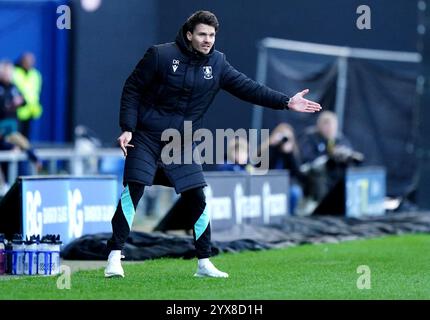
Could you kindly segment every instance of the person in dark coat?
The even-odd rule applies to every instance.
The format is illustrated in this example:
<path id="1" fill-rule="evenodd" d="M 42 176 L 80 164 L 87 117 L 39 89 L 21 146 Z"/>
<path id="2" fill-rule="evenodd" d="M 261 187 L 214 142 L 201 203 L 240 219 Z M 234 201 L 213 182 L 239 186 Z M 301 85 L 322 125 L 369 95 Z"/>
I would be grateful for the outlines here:
<path id="1" fill-rule="evenodd" d="M 29 159 L 35 164 L 39 171 L 42 165 L 31 146 L 30 143 L 18 130 L 17 109 L 25 104 L 25 99 L 21 93 L 13 83 L 13 73 L 14 67 L 12 63 L 8 61 L 0 61 L 0 150 L 17 150 L 21 149 L 27 153 Z M 7 163 L 0 163 L 0 175 L 6 176 L 9 169 Z M 28 174 L 27 163 L 20 163 L 20 174 Z M 0 193 L 8 187 L 4 180 L 0 178 Z"/>
<path id="2" fill-rule="evenodd" d="M 249 151 L 248 142 L 245 138 L 241 137 L 236 137 L 227 142 L 227 150 L 224 162 L 217 165 L 216 169 L 219 171 L 247 172 L 251 173 L 255 170 L 253 166 L 249 160 Z"/>
<path id="3" fill-rule="evenodd" d="M 0 61 L 0 136 L 4 137 L 14 133 L 18 131 L 17 109 L 25 103 L 24 99 L 22 95 L 13 82 L 13 64 L 7 61 Z"/>
<path id="4" fill-rule="evenodd" d="M 301 202 L 303 195 L 302 185 L 303 181 L 303 177 L 300 171 L 300 152 L 297 144 L 293 127 L 285 122 L 281 122 L 275 127 L 269 138 L 268 144 L 261 147 L 264 148 L 269 148 L 269 169 L 285 169 L 289 170 L 290 183 L 289 184 L 289 206 L 291 214 L 296 214 L 298 205 Z"/>
<path id="5" fill-rule="evenodd" d="M 246 102 L 280 110 L 292 110 L 300 112 L 315 112 L 321 109 L 320 105 L 303 97 L 309 90 L 304 90 L 291 97 L 271 89 L 252 80 L 229 64 L 224 54 L 214 49 L 215 36 L 219 26 L 216 16 L 209 11 L 198 11 L 191 15 L 178 32 L 175 42 L 151 46 L 127 79 L 122 92 L 120 112 L 120 126 L 123 132 L 117 140 L 126 157 L 123 180 L 124 190 L 112 220 L 113 236 L 108 242 L 109 257 L 104 276 L 125 276 L 120 261 L 122 256 L 121 251 L 130 231 L 136 206 L 143 193 L 145 185 L 161 184 L 174 187 L 176 192 L 181 194 L 185 204 L 183 212 L 191 218 L 198 262 L 198 267 L 195 276 L 228 277 L 226 273 L 220 271 L 208 260 L 211 255 L 210 226 L 203 189 L 206 185 L 201 164 L 194 161 L 190 163 L 174 163 L 168 164 L 162 161 L 162 151 L 167 142 L 161 139 L 165 129 L 175 129 L 184 134 L 184 121 L 191 121 L 194 131 L 201 127 L 203 116 L 221 88 Z M 182 156 L 191 151 L 181 145 L 179 149 Z"/>
<path id="6" fill-rule="evenodd" d="M 312 127 L 307 129 L 301 140 L 300 147 L 303 163 L 302 168 L 306 175 L 306 194 L 317 201 L 321 201 L 327 194 L 345 175 L 346 169 L 351 166 L 359 164 L 364 160 L 364 155 L 354 150 L 350 142 L 338 129 L 338 122 L 336 114 L 330 111 L 324 111 L 318 116 L 316 127 Z"/>

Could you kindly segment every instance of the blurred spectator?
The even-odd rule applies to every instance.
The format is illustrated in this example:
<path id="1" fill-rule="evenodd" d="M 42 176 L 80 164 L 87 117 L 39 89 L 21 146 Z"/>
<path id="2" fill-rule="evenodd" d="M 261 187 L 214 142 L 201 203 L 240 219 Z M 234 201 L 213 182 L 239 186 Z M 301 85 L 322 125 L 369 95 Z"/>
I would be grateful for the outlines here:
<path id="1" fill-rule="evenodd" d="M 41 163 L 31 147 L 27 139 L 18 132 L 16 132 L 6 136 L 0 135 L 0 151 L 14 151 L 18 152 L 21 150 L 25 151 L 29 160 L 34 164 L 37 172 L 41 171 L 42 163 Z M 6 177 L 8 176 L 8 171 L 9 169 L 6 162 L 0 164 L 1 171 L 0 174 L 0 196 L 4 195 L 7 191 L 9 187 L 6 181 Z M 29 175 L 28 163 L 19 162 L 19 175 Z"/>
<path id="2" fill-rule="evenodd" d="M 19 91 L 12 82 L 13 78 L 13 64 L 3 60 L 0 64 L 0 150 L 17 150 L 21 149 L 25 151 L 29 159 L 36 164 L 37 169 L 41 169 L 41 164 L 32 149 L 28 140 L 23 135 L 18 132 L 18 122 L 16 118 L 17 109 L 25 103 L 25 100 Z M 7 171 L 6 167 L 3 163 L 2 168 L 3 173 L 6 177 Z"/>
<path id="3" fill-rule="evenodd" d="M 300 144 L 301 153 L 304 165 L 303 163 L 301 170 L 306 173 L 308 179 L 306 184 L 305 193 L 309 195 L 317 201 L 321 201 L 324 197 L 339 180 L 344 177 L 345 171 L 348 166 L 358 164 L 362 162 L 364 158 L 361 153 L 354 151 L 349 140 L 338 131 L 338 122 L 336 114 L 330 111 L 324 111 L 319 116 L 317 120 L 317 125 L 307 130 Z"/>
<path id="4" fill-rule="evenodd" d="M 36 69 L 34 67 L 36 61 L 35 57 L 32 53 L 28 52 L 22 55 L 15 68 L 14 77 L 14 83 L 23 95 L 26 103 L 17 109 L 17 116 L 21 124 L 21 132 L 29 139 L 31 119 L 39 119 L 43 111 L 40 102 L 40 98 L 42 83 L 42 78 L 40 72 Z"/>
<path id="5" fill-rule="evenodd" d="M 18 123 L 16 117 L 17 108 L 25 104 L 25 102 L 23 97 L 19 91 L 13 83 L 13 64 L 7 61 L 1 61 L 0 64 L 0 135 L 4 137 L 9 135 L 18 131 Z"/>
<path id="6" fill-rule="evenodd" d="M 284 169 L 289 170 L 290 178 L 290 185 L 289 204 L 291 213 L 296 215 L 298 206 L 303 197 L 303 191 L 301 185 L 303 178 L 299 169 L 300 163 L 300 159 L 299 150 L 297 145 L 293 128 L 288 123 L 280 123 L 273 131 L 269 138 L 268 144 L 263 145 L 261 149 L 269 147 L 269 169 Z"/>
<path id="7" fill-rule="evenodd" d="M 217 170 L 222 171 L 244 171 L 253 172 L 253 166 L 249 163 L 248 150 L 248 143 L 246 139 L 241 137 L 236 137 L 228 141 L 227 146 L 227 150 L 225 158 L 225 163 L 217 165 Z"/>

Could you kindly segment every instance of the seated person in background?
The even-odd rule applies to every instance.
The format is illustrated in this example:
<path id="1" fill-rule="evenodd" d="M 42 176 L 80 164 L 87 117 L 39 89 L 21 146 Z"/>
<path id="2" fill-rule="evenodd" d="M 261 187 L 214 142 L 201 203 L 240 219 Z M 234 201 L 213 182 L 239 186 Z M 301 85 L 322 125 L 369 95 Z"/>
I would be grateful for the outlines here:
<path id="1" fill-rule="evenodd" d="M 330 111 L 324 111 L 319 115 L 316 126 L 308 129 L 301 140 L 300 147 L 303 163 L 301 167 L 301 171 L 307 174 L 306 193 L 317 201 L 320 201 L 340 179 L 344 177 L 345 171 L 348 166 L 360 163 L 365 159 L 362 154 L 353 150 L 350 142 L 338 130 L 338 122 L 336 114 Z"/>
<path id="2" fill-rule="evenodd" d="M 303 196 L 303 191 L 301 185 L 303 177 L 299 169 L 300 163 L 300 158 L 298 146 L 297 147 L 294 130 L 288 123 L 280 123 L 272 132 L 269 138 L 268 142 L 263 143 L 261 149 L 269 148 L 269 169 L 285 169 L 289 170 L 290 178 L 290 188 L 289 201 L 290 211 L 292 214 L 296 214 L 298 205 Z"/>
<path id="3" fill-rule="evenodd" d="M 248 144 L 247 140 L 241 137 L 236 137 L 228 141 L 227 148 L 226 158 L 224 164 L 217 164 L 217 170 L 222 171 L 244 171 L 253 172 L 253 166 L 249 164 L 248 153 Z"/>

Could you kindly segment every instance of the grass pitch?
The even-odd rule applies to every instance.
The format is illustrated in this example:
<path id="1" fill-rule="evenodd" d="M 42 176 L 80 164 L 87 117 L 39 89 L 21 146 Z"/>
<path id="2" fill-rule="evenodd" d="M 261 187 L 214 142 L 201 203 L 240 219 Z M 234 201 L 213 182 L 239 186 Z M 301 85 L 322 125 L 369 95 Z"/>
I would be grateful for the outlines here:
<path id="1" fill-rule="evenodd" d="M 126 278 L 103 278 L 103 269 L 80 271 L 71 274 L 70 289 L 57 289 L 57 277 L 23 276 L 0 276 L 0 299 L 201 299 L 377 299 L 430 299 L 430 235 L 418 234 L 416 235 L 390 236 L 376 239 L 351 241 L 335 244 L 304 245 L 290 248 L 261 251 L 222 254 L 211 259 L 218 268 L 229 273 L 231 277 L 224 279 L 194 278 L 196 260 L 170 259 L 158 259 L 124 266 Z M 356 282 L 361 283 L 365 274 L 357 272 L 358 267 L 363 265 L 370 274 L 370 289 L 359 289 Z"/>

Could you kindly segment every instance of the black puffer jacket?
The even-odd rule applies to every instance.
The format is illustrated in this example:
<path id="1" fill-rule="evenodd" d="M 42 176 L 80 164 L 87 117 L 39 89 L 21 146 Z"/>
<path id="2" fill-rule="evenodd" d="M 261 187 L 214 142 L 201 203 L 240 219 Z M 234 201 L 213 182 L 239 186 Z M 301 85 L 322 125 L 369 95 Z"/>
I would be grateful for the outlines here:
<path id="1" fill-rule="evenodd" d="M 180 129 L 184 120 L 191 120 L 195 129 L 217 93 L 221 89 L 225 90 L 237 97 L 251 103 L 277 109 L 284 109 L 288 97 L 254 81 L 238 71 L 228 63 L 224 54 L 212 48 L 209 54 L 204 55 L 193 50 L 187 44 L 182 27 L 178 33 L 175 42 L 152 46 L 148 50 L 126 82 L 124 88 L 121 101 L 120 124 L 123 131 L 130 131 L 141 130 L 155 132 L 159 132 L 167 128 L 175 128 Z"/>
<path id="2" fill-rule="evenodd" d="M 146 185 L 159 184 L 174 187 L 177 193 L 206 185 L 201 165 L 195 162 L 186 164 L 164 164 L 160 158 L 165 142 L 161 142 L 161 134 L 165 129 L 174 128 L 183 131 L 184 121 L 193 121 L 193 131 L 201 127 L 202 118 L 219 90 L 223 89 L 244 100 L 253 103 L 276 109 L 284 109 L 288 100 L 287 96 L 255 82 L 236 70 L 227 62 L 224 54 L 213 49 L 207 56 L 190 49 L 185 40 L 183 29 L 181 27 L 175 42 L 153 46 L 148 50 L 126 81 L 121 99 L 120 120 L 120 125 L 123 131 L 133 131 L 133 137 L 131 143 L 134 147 L 128 149 L 125 165 L 123 184 L 133 181 Z M 181 160 L 187 151 L 181 150 Z M 194 143 L 191 153 L 195 147 Z"/>

